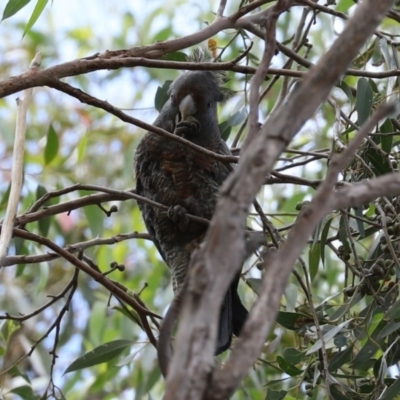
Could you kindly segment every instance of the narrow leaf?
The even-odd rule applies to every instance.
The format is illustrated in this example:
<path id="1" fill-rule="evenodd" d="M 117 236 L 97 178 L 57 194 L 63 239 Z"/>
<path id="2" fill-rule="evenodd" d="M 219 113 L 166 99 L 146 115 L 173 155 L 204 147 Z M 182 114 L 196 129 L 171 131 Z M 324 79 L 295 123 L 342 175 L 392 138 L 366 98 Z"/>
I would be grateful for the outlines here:
<path id="1" fill-rule="evenodd" d="M 163 55 L 163 59 L 173 61 L 177 61 L 186 62 L 187 60 L 187 56 L 185 53 L 181 52 L 171 52 L 173 53 L 169 53 L 164 56 Z"/>
<path id="2" fill-rule="evenodd" d="M 350 362 L 353 352 L 353 346 L 349 346 L 348 348 L 342 351 L 337 352 L 332 358 L 329 364 L 328 368 L 331 373 L 335 371 L 340 368 L 340 367 L 346 363 Z"/>
<path id="3" fill-rule="evenodd" d="M 39 397 L 35 395 L 31 387 L 27 385 L 26 385 L 15 388 L 9 392 L 12 393 L 13 393 L 21 397 L 22 399 L 27 400 L 37 400 L 38 398 Z"/>
<path id="4" fill-rule="evenodd" d="M 257 295 L 258 293 L 259 295 L 260 291 L 262 280 L 258 278 L 249 278 L 245 280 L 247 281 L 246 282 Z"/>
<path id="5" fill-rule="evenodd" d="M 162 108 L 169 98 L 168 93 L 169 88 L 172 82 L 171 80 L 168 80 L 164 82 L 163 86 L 159 86 L 157 89 L 155 97 L 155 106 L 156 110 L 160 112 Z"/>
<path id="6" fill-rule="evenodd" d="M 134 342 L 127 340 L 114 340 L 116 341 L 109 342 L 99 346 L 82 356 L 77 359 L 68 367 L 64 373 L 65 374 L 67 373 L 103 363 L 111 360 L 116 357 L 124 351 L 127 347 L 131 346 Z"/>
<path id="7" fill-rule="evenodd" d="M 359 78 L 357 85 L 357 89 L 356 108 L 358 115 L 358 125 L 360 126 L 369 118 L 372 108 L 373 96 L 373 92 L 371 88 L 367 79 L 365 78 Z"/>
<path id="8" fill-rule="evenodd" d="M 39 218 L 38 224 L 39 232 L 41 235 L 46 237 L 48 233 L 52 219 L 51 217 L 45 217 L 40 219 Z M 39 185 L 38 186 L 36 192 L 36 198 L 37 200 L 44 196 L 47 192 L 47 191 L 43 186 Z"/>
<path id="9" fill-rule="evenodd" d="M 381 133 L 384 134 L 389 134 L 387 135 L 382 135 L 381 138 L 381 144 L 382 150 L 386 152 L 386 153 L 390 153 L 392 148 L 393 140 L 393 136 L 391 135 L 394 131 L 394 128 L 392 123 L 390 119 L 386 119 L 386 120 L 382 125 L 380 129 Z"/>
<path id="10" fill-rule="evenodd" d="M 315 243 L 315 244 L 310 246 L 309 253 L 309 270 L 311 281 L 313 281 L 318 271 L 319 262 L 320 258 L 321 250 L 321 244 L 319 243 Z"/>
<path id="11" fill-rule="evenodd" d="M 221 137 L 225 142 L 229 137 L 231 130 L 231 125 L 229 124 L 229 120 L 228 120 L 226 121 L 225 121 L 220 124 L 219 125 L 219 129 Z"/>
<path id="12" fill-rule="evenodd" d="M 364 222 L 359 219 L 356 219 L 356 221 L 359 233 L 362 238 L 365 236 Z M 360 218 L 363 218 L 363 208 L 360 206 L 354 208 L 355 215 Z"/>
<path id="13" fill-rule="evenodd" d="M 323 337 L 325 343 L 334 338 L 335 334 L 336 335 L 346 326 L 353 320 L 351 319 L 346 321 L 345 321 L 337 326 L 334 327 L 325 334 L 324 333 Z M 322 347 L 322 343 L 321 339 L 318 339 L 314 345 L 307 351 L 306 355 L 312 354 L 312 353 L 317 351 L 318 350 Z"/>
<path id="14" fill-rule="evenodd" d="M 291 364 L 286 361 L 283 357 L 279 356 L 276 357 L 277 361 L 281 369 L 286 373 L 291 376 L 295 376 L 299 375 L 304 372 L 303 371 Z"/>
<path id="15" fill-rule="evenodd" d="M 400 300 L 398 300 L 392 305 L 388 311 L 385 316 L 385 319 L 392 319 L 399 318 L 400 312 Z"/>
<path id="16" fill-rule="evenodd" d="M 325 224 L 322 230 L 320 241 L 321 253 L 321 259 L 324 266 L 325 264 L 325 247 L 331 224 L 334 218 L 333 217 L 329 219 L 328 219 Z"/>
<path id="17" fill-rule="evenodd" d="M 28 33 L 42 13 L 44 9 L 48 2 L 48 0 L 38 0 L 35 7 L 33 12 L 25 28 L 23 35 L 23 37 Z"/>
<path id="18" fill-rule="evenodd" d="M 268 389 L 267 395 L 265 399 L 266 400 L 282 400 L 286 398 L 287 391 L 281 390 L 277 391 L 270 389 Z"/>
<path id="19" fill-rule="evenodd" d="M 278 323 L 284 327 L 290 330 L 297 330 L 303 326 L 304 324 L 308 322 L 308 320 L 312 321 L 313 320 L 303 314 L 281 311 L 278 314 L 276 321 Z"/>
<path id="20" fill-rule="evenodd" d="M 289 348 L 285 348 L 283 351 L 283 356 L 286 361 L 292 364 L 297 364 L 301 362 L 304 358 L 305 356 L 305 352 L 302 352 L 296 349 L 296 348 L 291 347 Z"/>
<path id="21" fill-rule="evenodd" d="M 2 21 L 10 17 L 15 14 L 30 2 L 30 0 L 9 0 L 3 12 L 3 15 L 1 21 Z"/>
<path id="22" fill-rule="evenodd" d="M 57 134 L 54 129 L 52 125 L 50 125 L 48 130 L 47 137 L 47 141 L 46 146 L 44 152 L 44 161 L 47 166 L 56 156 L 58 152 L 59 146 L 59 142 Z"/>
<path id="23" fill-rule="evenodd" d="M 105 214 L 104 213 L 97 205 L 92 205 L 83 208 L 86 217 L 88 221 L 89 227 L 94 237 L 98 237 L 99 236 L 103 233 L 104 225 L 103 223 Z"/>

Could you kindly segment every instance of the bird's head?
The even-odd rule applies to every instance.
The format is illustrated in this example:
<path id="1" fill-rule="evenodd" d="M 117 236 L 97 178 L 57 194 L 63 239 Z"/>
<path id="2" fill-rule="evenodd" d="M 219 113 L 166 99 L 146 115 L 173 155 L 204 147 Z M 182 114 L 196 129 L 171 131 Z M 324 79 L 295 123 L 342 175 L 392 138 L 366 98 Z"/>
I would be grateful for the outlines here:
<path id="1" fill-rule="evenodd" d="M 171 101 L 179 110 L 181 120 L 185 120 L 190 116 L 195 118 L 201 123 L 207 120 L 217 120 L 217 103 L 222 102 L 226 99 L 226 95 L 224 91 L 220 86 L 218 81 L 216 75 L 208 71 L 190 71 L 183 74 L 172 83 L 169 90 Z"/>

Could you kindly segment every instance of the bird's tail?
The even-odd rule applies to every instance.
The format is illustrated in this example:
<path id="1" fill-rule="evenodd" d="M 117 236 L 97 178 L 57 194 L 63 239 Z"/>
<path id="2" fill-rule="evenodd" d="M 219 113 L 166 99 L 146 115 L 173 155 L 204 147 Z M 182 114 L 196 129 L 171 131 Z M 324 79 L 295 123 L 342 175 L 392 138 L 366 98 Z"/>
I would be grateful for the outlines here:
<path id="1" fill-rule="evenodd" d="M 237 288 L 239 280 L 239 275 L 234 281 L 226 293 L 224 301 L 221 307 L 217 340 L 217 344 L 215 354 L 216 355 L 220 354 L 229 348 L 232 340 L 232 335 L 239 336 L 248 314 L 248 312 L 243 305 L 237 292 Z"/>

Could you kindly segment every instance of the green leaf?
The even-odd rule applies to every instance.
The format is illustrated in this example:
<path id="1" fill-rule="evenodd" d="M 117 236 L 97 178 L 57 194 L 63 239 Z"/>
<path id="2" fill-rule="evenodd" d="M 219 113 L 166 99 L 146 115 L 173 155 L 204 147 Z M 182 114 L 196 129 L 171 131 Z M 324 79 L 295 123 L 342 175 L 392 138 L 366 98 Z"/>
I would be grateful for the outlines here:
<path id="1" fill-rule="evenodd" d="M 352 64 L 353 68 L 358 69 L 360 69 L 365 66 L 367 62 L 371 59 L 379 42 L 378 40 L 373 40 L 372 42 L 367 49 L 354 60 L 353 60 Z"/>
<path id="2" fill-rule="evenodd" d="M 262 280 L 258 278 L 249 278 L 245 280 L 247 281 L 246 282 L 256 294 L 260 294 L 259 293 L 261 286 Z"/>
<path id="3" fill-rule="evenodd" d="M 229 124 L 229 120 L 225 121 L 220 124 L 219 125 L 219 129 L 221 137 L 225 142 L 228 138 L 230 134 L 231 130 L 231 125 Z"/>
<path id="4" fill-rule="evenodd" d="M 365 233 L 364 224 L 360 219 L 356 219 L 356 223 L 358 228 L 359 233 L 362 238 L 365 237 Z M 363 210 L 362 206 L 359 206 L 354 208 L 354 212 L 357 217 L 361 218 L 365 217 L 363 215 Z"/>
<path id="5" fill-rule="evenodd" d="M 166 54 L 163 58 L 164 60 L 177 61 L 186 62 L 187 60 L 187 56 L 185 53 L 181 52 L 173 52 Z"/>
<path id="6" fill-rule="evenodd" d="M 325 247 L 331 224 L 334 218 L 335 217 L 330 217 L 326 222 L 322 230 L 321 236 L 320 240 L 321 254 L 320 256 L 323 264 L 325 267 Z"/>
<path id="7" fill-rule="evenodd" d="M 292 36 L 287 39 L 283 41 L 282 40 L 282 44 L 286 46 L 292 42 L 294 40 L 295 36 L 294 33 Z"/>
<path id="8" fill-rule="evenodd" d="M 338 234 L 339 232 L 339 237 L 340 241 L 347 253 L 351 253 L 351 249 L 350 245 L 348 241 L 348 237 L 344 220 L 344 216 L 342 215 L 340 219 L 339 225 L 339 229 Z"/>
<path id="9" fill-rule="evenodd" d="M 336 10 L 341 12 L 346 13 L 350 8 L 351 7 L 355 5 L 353 0 L 339 0 L 338 4 L 337 2 Z"/>
<path id="10" fill-rule="evenodd" d="M 35 23 L 43 11 L 48 2 L 48 0 L 38 0 L 31 16 L 25 28 L 23 35 L 23 37 L 28 33 Z"/>
<path id="11" fill-rule="evenodd" d="M 344 92 L 347 96 L 351 103 L 353 103 L 354 97 L 352 92 L 352 88 L 343 80 L 342 80 L 339 85 L 338 87 L 344 91 Z"/>
<path id="12" fill-rule="evenodd" d="M 348 348 L 342 351 L 337 352 L 332 358 L 329 364 L 328 370 L 332 373 L 333 372 L 340 368 L 340 367 L 346 363 L 350 362 L 351 358 L 353 354 L 353 346 L 349 346 Z"/>
<path id="13" fill-rule="evenodd" d="M 384 338 L 394 332 L 400 329 L 400 322 L 391 321 L 380 331 L 377 337 L 378 340 Z"/>
<path id="14" fill-rule="evenodd" d="M 380 397 L 380 400 L 390 400 L 398 398 L 398 394 L 400 393 L 400 378 L 397 378 L 396 380 L 388 389 L 384 394 L 383 397 Z"/>
<path id="15" fill-rule="evenodd" d="M 280 368 L 286 373 L 291 376 L 295 376 L 299 375 L 303 373 L 303 371 L 291 364 L 286 361 L 283 357 L 279 356 L 278 355 L 276 359 L 278 363 Z"/>
<path id="16" fill-rule="evenodd" d="M 52 219 L 51 217 L 45 217 L 40 219 L 39 218 L 38 224 L 39 232 L 41 235 L 46 237 L 48 233 Z M 43 186 L 39 185 L 38 186 L 36 190 L 36 198 L 37 200 L 44 196 L 47 192 L 47 191 Z"/>
<path id="17" fill-rule="evenodd" d="M 242 108 L 242 110 L 232 115 L 227 121 L 229 125 L 229 126 L 233 127 L 238 125 L 242 123 L 245 119 L 247 115 L 247 111 L 246 108 Z"/>
<path id="18" fill-rule="evenodd" d="M 155 367 L 147 377 L 146 388 L 147 391 L 150 391 L 161 377 L 161 373 L 160 368 L 156 367 Z"/>
<path id="19" fill-rule="evenodd" d="M 47 135 L 47 141 L 46 146 L 44 152 L 44 159 L 45 165 L 48 165 L 56 156 L 58 152 L 59 147 L 59 143 L 58 136 L 54 129 L 52 125 L 50 124 Z"/>
<path id="20" fill-rule="evenodd" d="M 3 342 L 8 343 L 14 333 L 20 329 L 21 329 L 21 324 L 16 322 L 17 321 L 9 320 L 3 320 L 1 324 L 0 325 L 0 333 L 2 341 Z"/>
<path id="21" fill-rule="evenodd" d="M 135 342 L 128 340 L 116 340 L 101 345 L 89 352 L 75 360 L 66 370 L 64 374 L 103 363 L 109 361 L 113 359 L 123 352 L 127 347 L 131 346 Z"/>
<path id="22" fill-rule="evenodd" d="M 400 300 L 398 300 L 391 306 L 389 310 L 386 314 L 385 317 L 387 319 L 394 319 L 399 318 L 400 314 Z"/>
<path id="23" fill-rule="evenodd" d="M 357 89 L 356 108 L 358 115 L 358 125 L 361 126 L 369 117 L 372 109 L 373 99 L 373 92 L 371 88 L 367 79 L 365 78 L 359 78 L 357 85 Z"/>
<path id="24" fill-rule="evenodd" d="M 330 340 L 334 338 L 340 331 L 352 321 L 352 319 L 349 319 L 340 324 L 336 326 L 335 326 L 323 335 L 323 337 L 325 344 Z M 322 343 L 321 339 L 318 339 L 313 346 L 310 347 L 306 353 L 306 355 L 312 354 L 312 353 L 317 351 L 322 347 Z"/>
<path id="25" fill-rule="evenodd" d="M 79 141 L 78 147 L 77 148 L 78 154 L 78 158 L 77 160 L 78 164 L 82 162 L 85 158 L 89 135 L 83 135 L 83 136 Z"/>
<path id="26" fill-rule="evenodd" d="M 382 134 L 389 134 L 387 135 L 383 135 L 380 137 L 382 150 L 386 152 L 386 153 L 390 153 L 392 149 L 393 141 L 393 136 L 391 135 L 394 131 L 394 128 L 392 123 L 390 119 L 389 118 L 381 125 L 380 130 Z"/>
<path id="27" fill-rule="evenodd" d="M 268 389 L 267 394 L 265 400 L 284 400 L 287 393 L 287 391 L 281 390 L 277 391 L 270 389 Z"/>
<path id="28" fill-rule="evenodd" d="M 165 41 L 169 39 L 173 36 L 172 26 L 169 23 L 165 28 L 162 29 L 152 38 L 151 42 L 156 42 Z M 173 54 L 175 53 L 170 53 Z"/>
<path id="29" fill-rule="evenodd" d="M 15 14 L 21 9 L 27 5 L 30 1 L 31 0 L 9 0 L 3 12 L 3 15 L 1 21 L 2 21 L 10 17 Z"/>
<path id="30" fill-rule="evenodd" d="M 310 246 L 309 251 L 309 270 L 311 281 L 313 281 L 318 271 L 319 262 L 320 258 L 321 250 L 321 244 L 317 242 L 316 244 Z"/>
<path id="31" fill-rule="evenodd" d="M 346 394 L 341 392 L 339 388 L 341 387 L 338 385 L 330 385 L 330 393 L 333 400 L 352 400 L 352 396 L 349 395 L 351 394 L 346 395 L 347 393 Z"/>
<path id="32" fill-rule="evenodd" d="M 284 327 L 291 330 L 297 330 L 302 327 L 305 323 L 305 319 L 307 320 L 310 318 L 302 314 L 282 311 L 281 310 L 278 314 L 276 322 L 283 326 Z"/>
<path id="33" fill-rule="evenodd" d="M 171 80 L 168 80 L 164 82 L 163 86 L 159 86 L 157 89 L 155 97 L 155 106 L 156 110 L 160 112 L 162 108 L 169 98 L 168 91 L 170 86 L 172 82 Z"/>
<path id="34" fill-rule="evenodd" d="M 103 211 L 96 205 L 92 205 L 90 206 L 84 207 L 83 209 L 88 221 L 89 227 L 91 231 L 93 236 L 96 237 L 100 236 L 102 234 L 104 227 L 103 221 L 105 215 Z"/>
<path id="35" fill-rule="evenodd" d="M 292 312 L 295 308 L 297 304 L 297 300 L 299 288 L 294 283 L 290 283 L 286 286 L 284 296 L 286 300 L 286 302 L 285 306 L 286 306 L 285 310 L 289 312 Z"/>
<path id="36" fill-rule="evenodd" d="M 1 206 L 6 206 L 8 202 L 9 197 L 11 189 L 11 184 L 9 184 L 8 187 L 4 193 L 0 203 L 0 209 L 2 208 Z"/>
<path id="37" fill-rule="evenodd" d="M 372 164 L 372 168 L 374 172 L 377 176 L 383 175 L 387 173 L 391 172 L 391 167 L 388 158 L 377 149 L 371 146 L 366 150 L 366 155 L 371 163 Z"/>
<path id="38" fill-rule="evenodd" d="M 251 53 L 250 54 L 249 52 L 248 57 L 254 64 L 258 66 L 260 64 L 260 60 L 255 54 Z"/>
<path id="39" fill-rule="evenodd" d="M 92 305 L 89 322 L 89 336 L 90 340 L 93 345 L 99 345 L 103 340 L 103 336 L 106 329 L 106 325 L 107 323 L 105 305 L 103 302 L 97 301 Z"/>
<path id="40" fill-rule="evenodd" d="M 305 356 L 305 352 L 302 352 L 292 347 L 288 347 L 290 348 L 285 348 L 283 351 L 283 356 L 286 361 L 292 364 L 297 364 L 301 362 L 304 358 Z"/>
<path id="41" fill-rule="evenodd" d="M 13 393 L 19 396 L 23 399 L 26 400 L 37 400 L 38 398 L 39 397 L 35 395 L 31 387 L 27 385 L 23 385 L 23 386 L 18 387 L 10 391 L 10 393 Z"/>
<path id="42" fill-rule="evenodd" d="M 354 368 L 359 369 L 363 371 L 367 371 L 372 366 L 375 361 L 373 357 L 374 357 L 375 353 L 379 350 L 383 343 L 384 339 L 377 339 L 380 333 L 386 325 L 386 321 L 381 321 L 374 331 L 371 339 L 368 339 L 367 341 L 358 353 L 354 358 L 351 363 L 351 367 Z"/>

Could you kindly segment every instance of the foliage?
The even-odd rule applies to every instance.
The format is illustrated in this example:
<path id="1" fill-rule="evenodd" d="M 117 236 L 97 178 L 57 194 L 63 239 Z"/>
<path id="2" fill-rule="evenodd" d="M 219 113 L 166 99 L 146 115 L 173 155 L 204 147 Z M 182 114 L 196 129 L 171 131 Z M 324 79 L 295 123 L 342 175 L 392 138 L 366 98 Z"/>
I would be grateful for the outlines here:
<path id="1" fill-rule="evenodd" d="M 135 149 L 143 131 L 97 108 L 84 105 L 51 88 L 36 88 L 34 103 L 30 106 L 25 157 L 23 192 L 19 203 L 18 226 L 21 235 L 15 234 L 6 265 L 0 272 L 1 308 L 0 353 L 2 357 L 2 387 L 4 399 L 17 395 L 23 399 L 56 398 L 161 398 L 164 384 L 142 315 L 46 245 L 45 237 L 109 279 L 152 313 L 163 316 L 173 297 L 168 272 L 147 235 L 136 203 L 125 192 L 134 187 L 132 165 Z M 333 399 L 394 399 L 400 391 L 398 364 L 400 358 L 398 280 L 400 273 L 398 237 L 400 233 L 400 203 L 397 197 L 381 197 L 372 203 L 332 213 L 321 222 L 298 263 L 286 291 L 274 331 L 268 337 L 262 354 L 233 399 L 326 398 L 327 385 Z M 270 248 L 279 245 L 323 178 L 333 154 L 340 153 L 377 106 L 385 100 L 398 100 L 396 29 L 400 19 L 395 9 L 363 49 L 323 106 L 288 147 L 257 198 L 265 214 L 251 210 L 248 225 L 258 231 L 265 230 L 262 217 L 267 217 L 276 229 L 266 238 Z M 105 19 L 107 10 L 118 22 L 111 35 L 89 21 L 59 27 L 58 2 L 50 6 L 47 1 L 37 1 L 33 11 L 27 1 L 8 0 L 0 26 L 0 69 L 3 77 L 22 74 L 37 51 L 42 50 L 44 67 L 109 49 L 129 48 L 177 37 L 201 29 L 217 7 L 217 2 L 181 1 L 154 2 L 152 6 L 138 11 L 122 5 L 107 9 L 88 2 Z M 276 69 L 264 84 L 259 117 L 263 119 L 295 89 L 299 74 L 324 54 L 353 10 L 354 1 L 340 0 L 318 8 L 296 7 L 278 19 L 278 40 L 282 45 L 271 66 Z M 123 109 L 129 109 L 137 117 L 150 123 L 157 112 L 142 109 L 152 104 L 158 111 L 166 98 L 166 88 L 179 71 L 139 67 L 134 70 L 100 71 L 68 78 L 68 82 Z M 398 170 L 400 124 L 396 115 L 381 121 L 340 176 L 343 186 Z M 228 86 L 237 92 L 220 110 L 221 132 L 236 156 L 245 138 L 248 107 L 248 85 L 251 75 L 230 72 Z M 13 95 L 0 101 L 2 143 L 0 147 L 0 217 L 4 215 L 9 193 L 15 111 Z M 257 67 L 264 47 L 261 40 L 244 31 L 218 33 L 218 61 L 230 61 L 253 45 L 241 64 Z M 254 255 L 244 264 L 240 293 L 249 309 L 255 297 L 262 277 L 261 261 L 269 252 Z M 108 201 L 83 203 L 89 194 L 104 192 Z M 146 314 L 154 335 L 158 336 L 159 318 Z M 167 58 L 180 61 L 191 49 L 183 49 Z M 239 1 L 228 2 L 227 14 L 239 9 Z M 322 379 L 322 369 L 328 369 L 329 380 Z M 285 48 L 298 55 L 296 61 Z M 36 237 L 24 235 L 24 229 Z M 192 22 L 183 26 L 182 19 Z"/>

